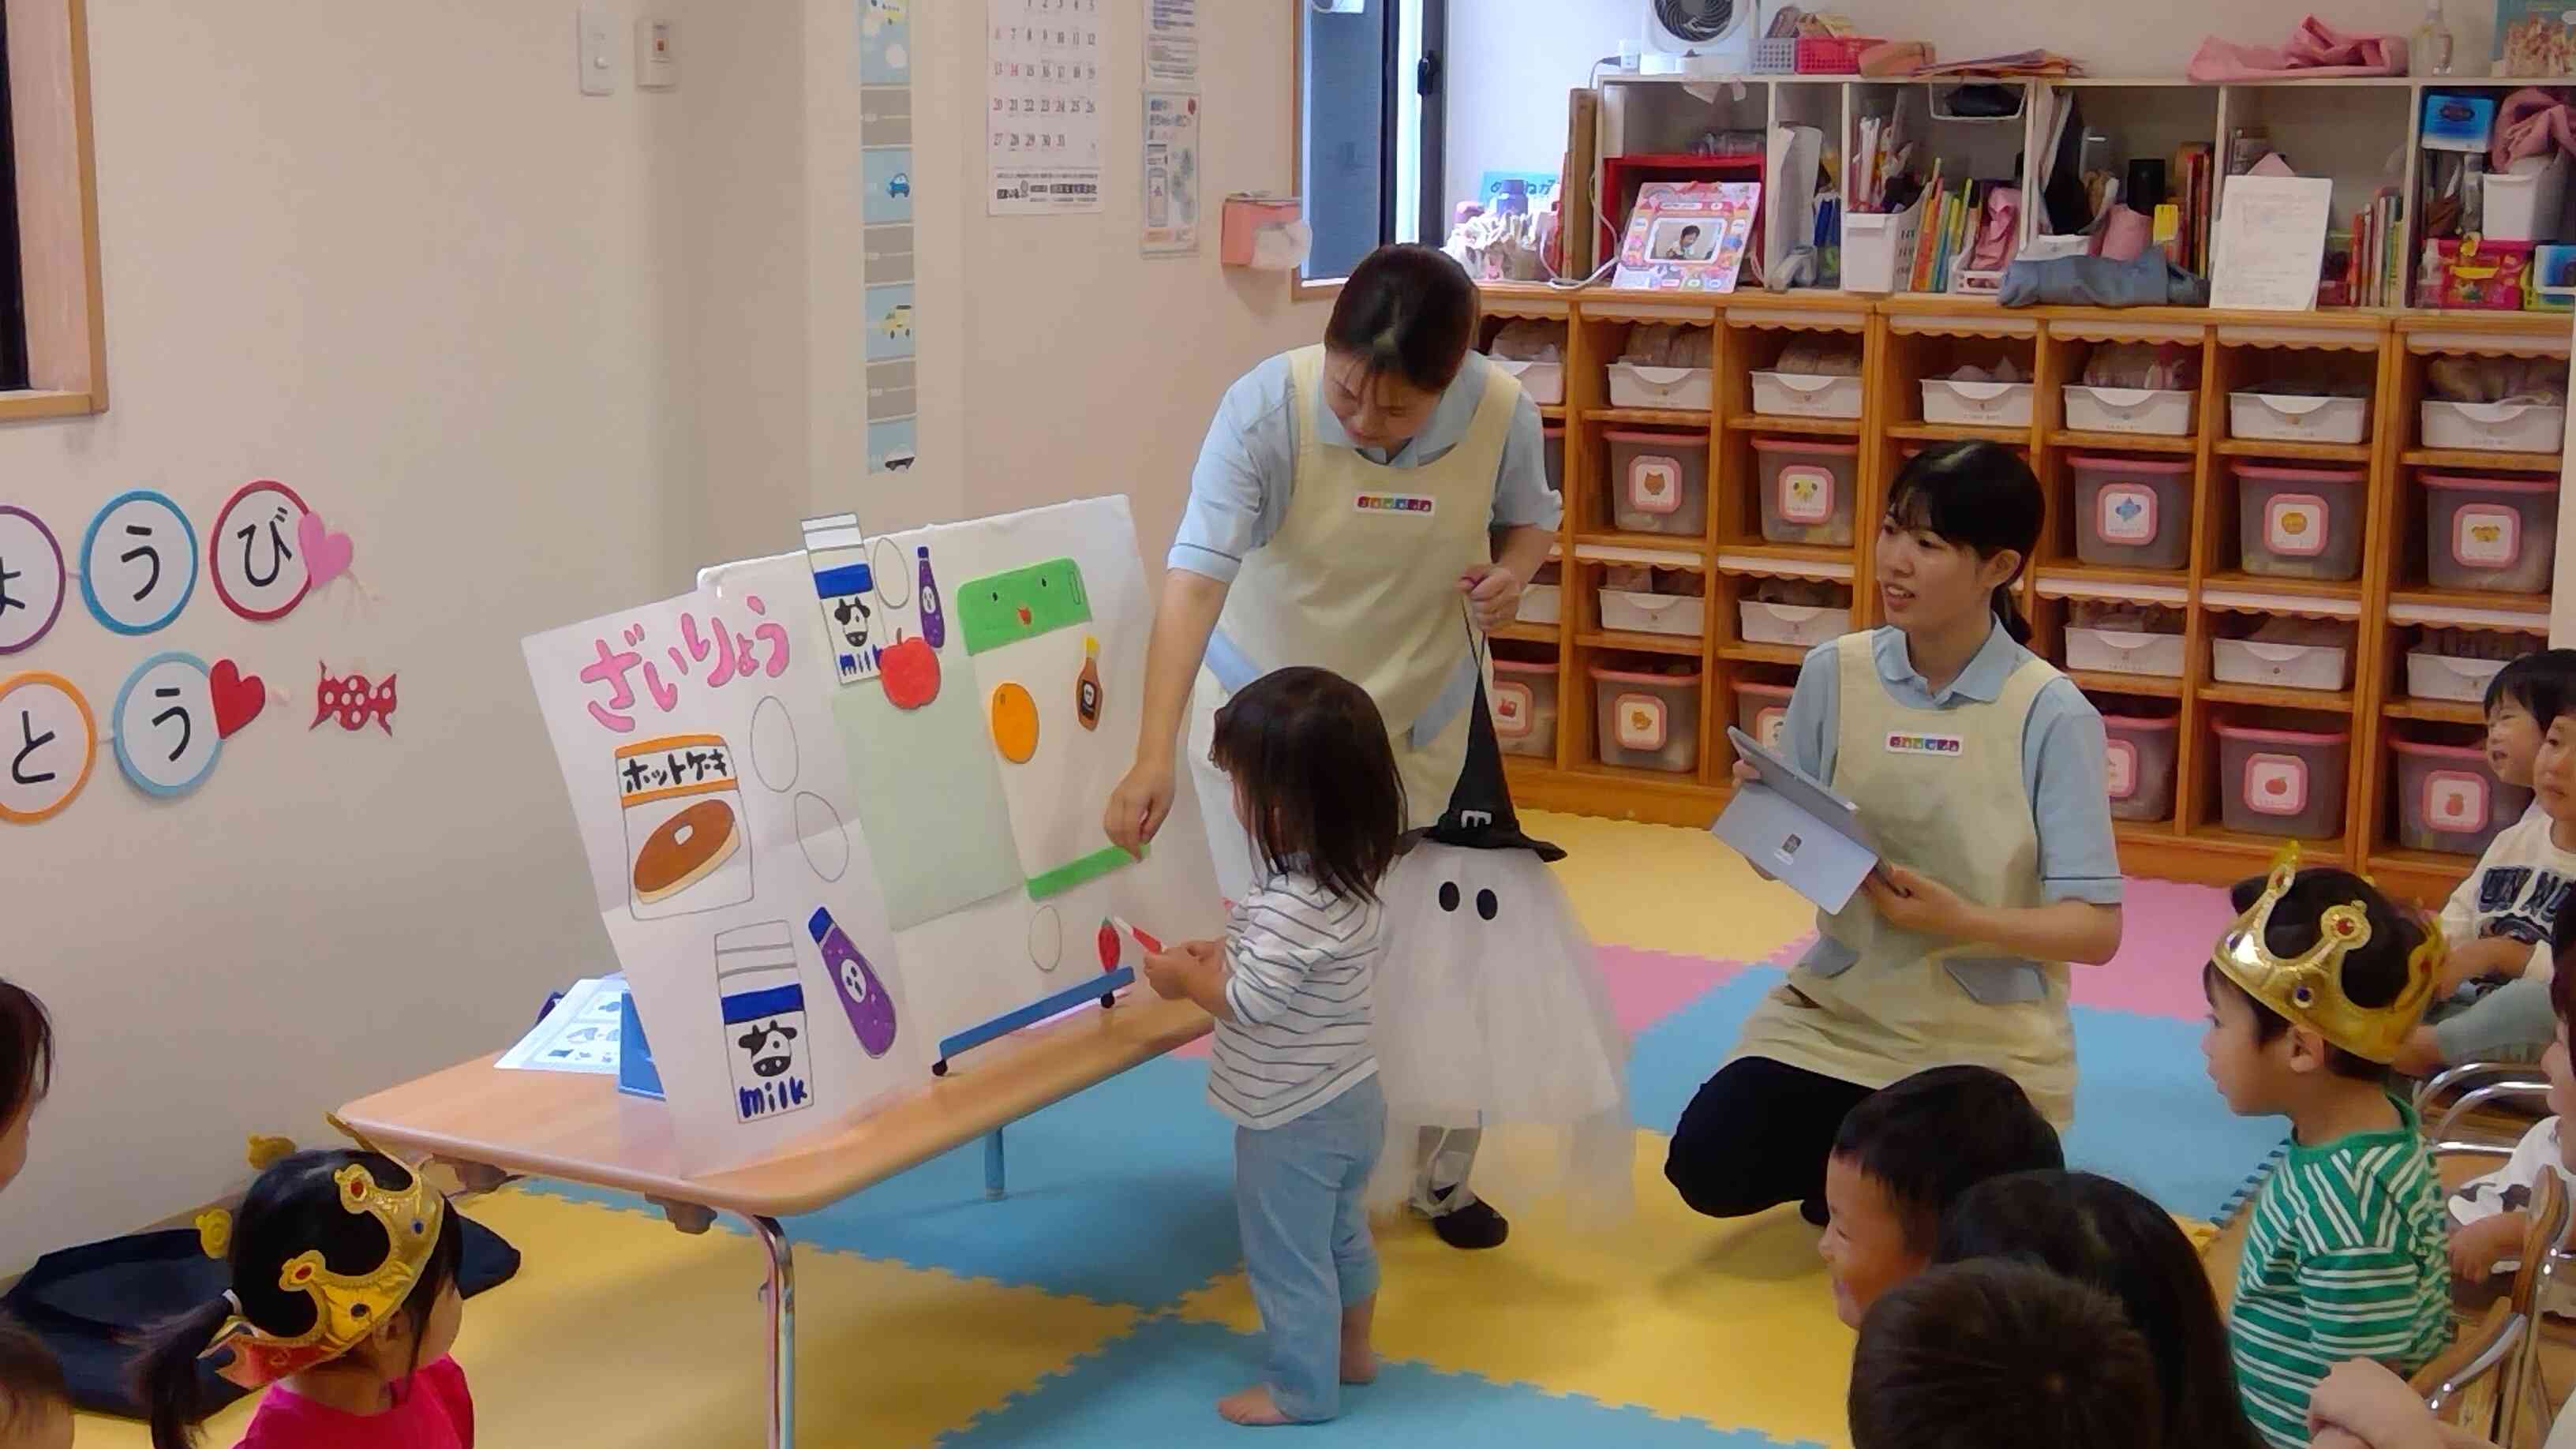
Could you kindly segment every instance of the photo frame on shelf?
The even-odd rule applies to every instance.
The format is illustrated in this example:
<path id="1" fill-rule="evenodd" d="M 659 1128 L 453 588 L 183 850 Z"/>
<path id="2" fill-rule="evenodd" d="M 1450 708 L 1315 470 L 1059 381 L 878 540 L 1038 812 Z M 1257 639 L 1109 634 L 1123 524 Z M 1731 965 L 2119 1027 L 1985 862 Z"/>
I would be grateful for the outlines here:
<path id="1" fill-rule="evenodd" d="M 1722 294 L 1734 292 L 1762 195 L 1760 182 L 1650 182 L 1641 187 L 1622 242 L 1614 284 L 1621 288 L 1700 294 Z"/>

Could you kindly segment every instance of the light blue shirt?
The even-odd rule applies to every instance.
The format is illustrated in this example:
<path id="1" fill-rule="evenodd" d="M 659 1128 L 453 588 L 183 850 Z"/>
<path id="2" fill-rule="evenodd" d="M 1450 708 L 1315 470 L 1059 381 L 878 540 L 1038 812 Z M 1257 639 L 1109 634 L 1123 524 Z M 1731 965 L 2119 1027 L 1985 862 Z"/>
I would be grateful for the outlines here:
<path id="1" fill-rule="evenodd" d="M 2072 680 L 2061 677 L 2041 688 L 2025 721 L 2021 746 L 2024 784 L 2033 808 L 2044 900 L 2118 905 L 2124 888 L 2107 794 L 2105 727 L 2097 710 Z M 1906 708 L 1942 710 L 1968 702 L 1992 703 L 2032 652 L 2013 640 L 1998 620 L 1987 641 L 1954 681 L 1935 694 L 1913 666 L 1902 631 L 1890 625 L 1872 632 L 1872 647 L 1878 676 L 1890 699 Z M 1818 779 L 1830 781 L 1837 757 L 1840 677 L 1837 643 L 1828 643 L 1811 650 L 1803 662 L 1783 725 L 1783 742 L 1795 764 Z"/>
<path id="2" fill-rule="evenodd" d="M 1231 584 L 1245 556 L 1274 537 L 1291 499 L 1300 426 L 1311 426 L 1326 447 L 1354 448 L 1344 427 L 1319 397 L 1307 417 L 1297 416 L 1291 353 L 1265 360 L 1229 387 L 1213 420 L 1192 477 L 1190 496 L 1166 564 Z M 1497 475 L 1490 524 L 1556 529 L 1563 513 L 1559 493 L 1547 480 L 1541 418 L 1525 393 L 1516 400 Z M 1384 466 L 1413 469 L 1435 462 L 1463 441 L 1485 394 L 1491 366 L 1481 354 L 1470 352 L 1422 431 L 1391 456 L 1362 448 L 1361 455 Z"/>

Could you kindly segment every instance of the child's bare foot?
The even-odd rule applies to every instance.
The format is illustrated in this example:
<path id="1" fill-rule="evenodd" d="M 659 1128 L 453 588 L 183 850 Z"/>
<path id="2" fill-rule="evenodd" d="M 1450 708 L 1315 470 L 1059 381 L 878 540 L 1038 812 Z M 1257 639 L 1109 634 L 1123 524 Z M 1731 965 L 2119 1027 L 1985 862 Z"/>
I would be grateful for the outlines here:
<path id="1" fill-rule="evenodd" d="M 1380 1373 L 1380 1360 L 1373 1350 L 1364 1345 L 1358 1346 L 1345 1345 L 1341 1353 L 1339 1376 L 1344 1385 L 1367 1385 L 1375 1382 Z"/>
<path id="2" fill-rule="evenodd" d="M 1293 1423 L 1277 1406 L 1270 1389 L 1266 1384 L 1258 1384 L 1219 1400 L 1217 1407 L 1221 1416 L 1232 1423 L 1248 1426 L 1281 1426 Z"/>

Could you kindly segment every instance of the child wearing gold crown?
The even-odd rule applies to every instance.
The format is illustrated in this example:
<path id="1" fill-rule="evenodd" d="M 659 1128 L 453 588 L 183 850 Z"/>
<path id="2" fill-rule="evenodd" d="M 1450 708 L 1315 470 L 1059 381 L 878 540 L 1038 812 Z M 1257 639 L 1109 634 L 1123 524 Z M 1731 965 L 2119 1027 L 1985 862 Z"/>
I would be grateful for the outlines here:
<path id="1" fill-rule="evenodd" d="M 138 1397 L 148 1406 L 153 1449 L 191 1449 L 206 1411 L 199 1398 L 199 1360 L 219 1358 L 222 1376 L 248 1388 L 268 1387 L 240 1449 L 472 1449 L 473 1407 L 462 1369 L 448 1356 L 462 1317 L 457 1281 L 464 1235 L 442 1196 L 416 1172 L 373 1150 L 294 1151 L 261 1171 L 237 1215 L 210 1214 L 199 1220 L 209 1254 L 229 1261 L 232 1289 L 154 1334 L 133 1371 Z"/>
<path id="2" fill-rule="evenodd" d="M 2443 954 L 2440 934 L 2408 919 L 2364 878 L 2336 869 L 2297 870 L 2295 847 L 2264 878 L 2235 888 L 2239 916 L 2214 949 L 2203 978 L 2212 1016 L 2202 1045 L 2209 1075 L 2236 1114 L 2289 1116 L 2293 1135 L 2287 1156 L 2264 1182 L 2251 1214 L 2228 1333 L 2247 1417 L 2273 1446 L 2302 1449 L 2310 1443 L 2309 1404 L 2316 1385 L 2341 1361 L 2369 1358 L 2409 1374 L 2442 1350 L 2451 1335 L 2448 1240 L 2442 1193 L 2410 1105 L 2388 1090 L 2388 1068 L 2435 988 Z"/>

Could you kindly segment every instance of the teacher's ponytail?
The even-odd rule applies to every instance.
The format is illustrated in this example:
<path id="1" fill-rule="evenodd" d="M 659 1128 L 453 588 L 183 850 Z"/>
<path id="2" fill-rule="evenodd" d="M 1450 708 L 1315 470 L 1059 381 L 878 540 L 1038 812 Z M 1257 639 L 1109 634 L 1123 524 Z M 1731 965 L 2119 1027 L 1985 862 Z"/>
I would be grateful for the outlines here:
<path id="1" fill-rule="evenodd" d="M 2028 644 L 2033 633 L 2013 596 L 2014 586 L 2037 544 L 2045 517 L 2045 497 L 2028 464 L 2014 451 L 1989 441 L 1969 441 L 1932 446 L 1910 458 L 1891 487 L 1887 516 L 1902 528 L 1930 533 L 1955 546 L 1972 549 L 1982 561 L 2010 551 L 2018 558 L 2012 574 L 1991 592 L 1991 609 L 2015 643 Z"/>

